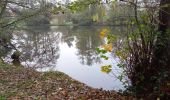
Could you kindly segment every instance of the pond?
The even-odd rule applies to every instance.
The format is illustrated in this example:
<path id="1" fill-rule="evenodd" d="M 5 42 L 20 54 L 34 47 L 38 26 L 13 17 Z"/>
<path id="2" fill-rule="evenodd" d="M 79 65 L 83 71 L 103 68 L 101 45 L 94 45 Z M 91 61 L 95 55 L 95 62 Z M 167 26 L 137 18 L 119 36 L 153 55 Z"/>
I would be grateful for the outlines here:
<path id="1" fill-rule="evenodd" d="M 86 84 L 91 87 L 98 88 L 102 88 L 105 90 L 116 90 L 123 89 L 122 83 L 118 80 L 116 76 L 117 76 L 121 73 L 121 69 L 117 67 L 118 58 L 114 57 L 112 53 L 108 53 L 109 60 L 105 60 L 101 58 L 99 54 L 96 52 L 96 48 L 101 46 L 105 41 L 99 37 L 100 31 L 104 28 L 109 28 L 112 34 L 118 34 L 123 35 L 124 31 L 126 31 L 124 27 L 116 26 L 75 26 L 77 27 L 69 26 L 58 26 L 30 27 L 25 27 L 14 31 L 13 34 L 12 42 L 16 47 L 22 54 L 21 60 L 23 65 L 27 67 L 32 67 L 40 71 L 59 71 L 63 72 L 68 75 L 72 78 Z M 101 72 L 101 66 L 105 65 L 113 65 L 112 73 L 108 74 Z"/>

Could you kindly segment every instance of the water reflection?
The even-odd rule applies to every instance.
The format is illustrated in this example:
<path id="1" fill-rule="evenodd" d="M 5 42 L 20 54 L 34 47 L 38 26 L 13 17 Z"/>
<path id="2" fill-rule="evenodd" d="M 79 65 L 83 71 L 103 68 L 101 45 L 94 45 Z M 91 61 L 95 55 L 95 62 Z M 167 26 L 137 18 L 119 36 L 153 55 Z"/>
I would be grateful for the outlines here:
<path id="1" fill-rule="evenodd" d="M 57 27 L 53 28 L 53 31 L 58 31 L 62 33 L 61 41 L 62 43 L 66 43 L 70 48 L 73 46 L 73 42 L 75 42 L 76 48 L 78 51 L 76 53 L 77 56 L 79 56 L 79 59 L 81 63 L 82 64 L 91 66 L 92 65 L 95 63 L 100 63 L 101 61 L 99 56 L 95 50 L 95 49 L 101 45 L 103 41 L 101 40 L 99 36 L 99 32 L 100 32 L 98 28 L 94 27 L 76 27 L 72 28 L 68 27 L 58 27 L 56 28 Z"/>
<path id="2" fill-rule="evenodd" d="M 55 32 L 53 33 L 39 29 L 28 29 L 26 30 L 16 31 L 14 35 L 14 39 L 13 42 L 16 43 L 16 47 L 18 48 L 20 52 L 22 52 L 22 59 L 20 60 L 27 61 L 24 63 L 26 63 L 30 66 L 36 68 L 54 67 L 55 67 L 56 63 L 57 63 L 56 60 L 57 59 L 59 58 L 59 49 L 58 45 L 59 41 L 59 37 L 60 33 Z"/>
<path id="3" fill-rule="evenodd" d="M 90 26 L 92 27 L 86 26 L 80 26 L 78 27 L 73 27 L 72 29 L 67 27 L 60 27 L 55 30 L 55 31 L 59 31 L 63 33 L 63 34 L 62 38 L 61 36 L 62 42 L 66 43 L 69 47 L 71 47 L 73 46 L 73 42 L 77 42 L 75 44 L 78 51 L 77 50 L 76 55 L 79 56 L 80 63 L 86 65 L 91 66 L 95 63 L 101 63 L 101 59 L 97 53 L 96 50 L 96 48 L 102 45 L 104 41 L 100 38 L 99 34 L 100 32 L 103 28 L 107 28 L 110 29 L 110 33 L 115 34 L 115 33 L 120 35 L 120 32 L 123 35 L 122 33 L 125 33 L 126 31 L 124 27 L 98 27 Z"/>
<path id="4" fill-rule="evenodd" d="M 87 65 L 91 66 L 95 63 L 100 63 L 101 61 L 99 56 L 96 51 L 96 48 L 100 46 L 102 43 L 102 42 L 99 36 L 99 30 L 97 30 L 97 29 L 93 27 L 89 28 L 90 27 L 85 27 L 79 28 L 81 27 L 75 27 L 77 28 L 73 29 L 73 32 L 77 38 L 76 47 L 78 49 L 77 54 L 79 57 L 81 63 Z"/>
<path id="5" fill-rule="evenodd" d="M 58 70 L 63 72 L 67 74 L 71 77 L 84 83 L 90 86 L 97 88 L 102 88 L 107 90 L 118 89 L 122 88 L 123 87 L 120 81 L 114 77 L 112 77 L 100 71 L 100 66 L 111 64 L 112 64 L 115 70 L 113 70 L 114 74 L 117 75 L 119 74 L 117 70 L 121 70 L 116 67 L 116 62 L 115 60 L 116 58 L 106 61 L 100 58 L 96 51 L 96 48 L 100 46 L 104 43 L 103 39 L 101 39 L 99 35 L 100 31 L 105 27 L 84 27 L 86 26 L 78 27 L 64 27 L 66 26 L 60 27 L 54 26 L 50 28 L 48 27 L 31 27 L 24 29 L 15 31 L 13 37 L 12 42 L 18 49 L 22 54 L 21 60 L 22 62 L 25 66 L 29 65 L 29 67 L 33 67 L 40 71 L 54 70 Z M 120 28 L 116 28 L 110 27 L 109 30 L 110 28 L 112 34 L 119 34 L 120 32 Z M 108 54 L 109 57 L 113 56 L 110 54 Z"/>

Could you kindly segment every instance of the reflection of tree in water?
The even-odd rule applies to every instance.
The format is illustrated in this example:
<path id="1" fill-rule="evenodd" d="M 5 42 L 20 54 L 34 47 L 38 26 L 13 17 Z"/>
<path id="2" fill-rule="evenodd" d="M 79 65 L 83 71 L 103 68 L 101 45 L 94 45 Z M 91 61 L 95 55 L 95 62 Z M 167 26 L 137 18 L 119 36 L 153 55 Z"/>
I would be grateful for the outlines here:
<path id="1" fill-rule="evenodd" d="M 121 37 L 126 34 L 124 34 L 124 33 L 126 29 L 126 27 L 112 27 L 114 26 L 108 27 L 109 26 L 105 27 L 94 27 L 90 26 L 92 27 L 78 27 L 72 30 L 71 33 L 75 35 L 77 40 L 76 41 L 76 47 L 78 50 L 77 55 L 78 55 L 80 59 L 82 64 L 91 65 L 94 63 L 100 63 L 101 61 L 101 57 L 98 56 L 100 55 L 96 52 L 96 48 L 102 45 L 103 43 L 103 42 L 99 35 L 101 30 L 101 29 L 106 28 L 108 28 L 109 29 L 111 34 L 113 34 L 117 35 Z"/>
<path id="2" fill-rule="evenodd" d="M 64 27 L 60 27 L 62 26 L 58 27 L 56 31 L 60 31 L 62 33 L 61 42 L 67 43 L 66 44 L 70 47 L 74 46 L 73 45 L 74 37 L 74 34 L 70 31 L 72 30 L 71 27 L 63 26 Z"/>
<path id="3" fill-rule="evenodd" d="M 45 31 L 41 29 L 39 31 L 31 29 L 30 29 L 26 31 L 20 31 L 14 35 L 15 40 L 17 40 L 17 48 L 21 51 L 23 56 L 22 58 L 30 65 L 36 68 L 53 67 L 56 65 L 56 59 L 60 58 L 59 57 L 59 49 L 58 45 L 59 41 L 59 33 L 53 33 Z"/>
<path id="4" fill-rule="evenodd" d="M 61 31 L 59 32 L 63 33 L 61 39 L 62 42 L 67 43 L 67 44 L 69 47 L 73 46 L 73 40 L 76 44 L 76 49 L 78 49 L 77 54 L 79 57 L 81 63 L 87 65 L 91 65 L 95 63 L 99 63 L 101 62 L 101 58 L 99 56 L 96 51 L 96 48 L 102 45 L 103 43 L 102 39 L 100 39 L 99 34 L 101 30 L 104 27 L 95 27 L 89 26 L 91 27 L 81 26 L 83 27 L 79 26 L 81 27 L 75 27 L 71 29 L 70 27 L 59 27 L 58 26 L 57 31 Z M 120 33 L 124 33 L 125 29 L 124 27 L 120 28 L 121 27 L 108 27 L 106 28 L 110 29 L 110 33 L 118 35 L 125 35 Z"/>
<path id="5" fill-rule="evenodd" d="M 50 30 L 47 28 L 34 29 L 32 28 L 22 31 L 15 32 L 14 37 L 14 41 L 12 42 L 16 42 L 16 47 L 22 52 L 23 56 L 22 56 L 29 65 L 36 67 L 52 67 L 56 66 L 56 61 L 59 57 L 59 49 L 58 45 L 60 41 L 60 37 L 61 35 L 61 42 L 65 43 L 70 47 L 74 46 L 74 42 L 75 44 L 75 48 L 77 49 L 77 53 L 76 53 L 79 58 L 81 63 L 86 65 L 90 65 L 90 66 L 95 63 L 99 63 L 101 62 L 101 58 L 99 56 L 96 51 L 96 48 L 102 45 L 104 41 L 100 38 L 99 34 L 102 28 L 103 27 L 76 27 L 72 28 L 63 26 L 64 27 L 55 27 L 54 29 Z M 115 28 L 113 28 L 111 32 L 111 33 L 115 34 L 114 33 L 118 34 L 121 32 Z M 60 34 L 58 33 L 62 33 L 62 35 Z"/>
<path id="6" fill-rule="evenodd" d="M 100 63 L 101 61 L 99 56 L 96 51 L 96 48 L 100 46 L 102 44 L 102 40 L 100 39 L 99 34 L 100 30 L 99 32 L 96 28 L 92 27 L 78 27 L 72 31 L 74 35 L 75 33 L 76 37 L 76 47 L 78 50 L 77 55 L 78 55 L 80 59 L 82 64 L 92 65 L 94 63 Z"/>
<path id="7" fill-rule="evenodd" d="M 77 53 L 78 57 L 79 55 L 80 61 L 82 64 L 91 65 L 94 63 L 100 63 L 101 61 L 99 56 L 96 51 L 96 48 L 100 46 L 102 44 L 102 40 L 100 39 L 99 34 L 100 31 L 93 27 L 86 27 L 82 26 L 84 27 L 76 27 L 72 28 L 68 27 L 59 27 L 55 30 L 60 32 L 62 33 L 61 42 L 67 43 L 66 44 L 70 47 L 74 46 L 73 45 L 73 42 L 77 43 L 76 44 L 75 48 L 78 50 Z"/>
<path id="8" fill-rule="evenodd" d="M 123 31 L 127 28 L 123 27 L 122 26 L 122 30 L 118 30 L 120 29 L 120 27 L 116 27 L 110 26 L 112 27 L 106 26 L 108 27 L 78 27 L 72 30 L 74 31 L 72 31 L 76 36 L 76 40 L 77 38 L 76 45 L 76 46 L 78 50 L 77 55 L 78 55 L 80 59 L 82 64 L 92 65 L 94 63 L 99 63 L 101 62 L 101 58 L 97 52 L 96 54 L 96 48 L 102 45 L 103 43 L 103 42 L 99 36 L 101 29 L 106 28 L 108 28 L 109 29 L 111 34 L 124 35 L 120 33 L 125 33 L 121 31 Z"/>

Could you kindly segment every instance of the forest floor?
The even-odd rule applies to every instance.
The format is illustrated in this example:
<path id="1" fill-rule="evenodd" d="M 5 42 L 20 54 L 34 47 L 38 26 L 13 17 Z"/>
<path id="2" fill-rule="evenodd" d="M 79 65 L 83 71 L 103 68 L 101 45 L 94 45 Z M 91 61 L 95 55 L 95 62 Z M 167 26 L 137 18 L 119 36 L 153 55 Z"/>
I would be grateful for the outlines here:
<path id="1" fill-rule="evenodd" d="M 63 73 L 59 72 L 38 72 L 33 69 L 21 67 L 16 67 L 11 65 L 5 64 L 0 63 L 0 100 L 131 100 L 129 97 L 123 96 L 114 91 L 107 91 L 100 89 L 95 89 L 87 86 L 71 78 Z"/>

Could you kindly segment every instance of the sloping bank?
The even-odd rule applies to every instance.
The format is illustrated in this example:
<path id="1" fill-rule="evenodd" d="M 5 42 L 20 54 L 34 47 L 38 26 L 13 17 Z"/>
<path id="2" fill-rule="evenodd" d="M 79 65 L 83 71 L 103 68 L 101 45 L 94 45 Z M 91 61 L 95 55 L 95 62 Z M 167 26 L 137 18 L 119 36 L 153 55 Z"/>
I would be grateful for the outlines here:
<path id="1" fill-rule="evenodd" d="M 32 69 L 28 68 L 20 67 L 16 67 L 8 64 L 0 63 L 0 100 L 7 100 L 5 99 L 12 100 L 39 100 L 95 100 L 93 99 L 102 100 L 128 100 L 129 98 L 120 95 L 114 91 L 106 91 L 99 89 L 94 89 L 72 79 L 68 76 L 63 73 L 59 72 L 38 72 Z"/>

